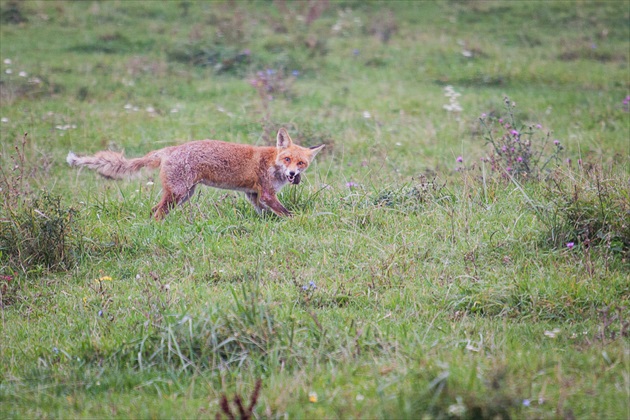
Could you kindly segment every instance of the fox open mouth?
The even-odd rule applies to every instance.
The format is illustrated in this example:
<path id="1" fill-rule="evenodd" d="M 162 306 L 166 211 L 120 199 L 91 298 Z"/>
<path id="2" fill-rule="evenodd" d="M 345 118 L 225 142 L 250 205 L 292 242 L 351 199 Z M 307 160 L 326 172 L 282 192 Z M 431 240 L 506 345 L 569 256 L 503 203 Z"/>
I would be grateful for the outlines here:
<path id="1" fill-rule="evenodd" d="M 296 185 L 300 183 L 301 179 L 301 175 L 299 173 L 292 176 L 288 175 L 287 178 L 290 183 Z"/>

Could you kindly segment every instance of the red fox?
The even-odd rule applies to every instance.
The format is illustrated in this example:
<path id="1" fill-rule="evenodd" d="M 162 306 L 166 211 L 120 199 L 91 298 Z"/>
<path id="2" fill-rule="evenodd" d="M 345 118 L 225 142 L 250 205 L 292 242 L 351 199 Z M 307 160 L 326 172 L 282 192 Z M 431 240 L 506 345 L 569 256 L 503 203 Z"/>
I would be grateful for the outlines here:
<path id="1" fill-rule="evenodd" d="M 156 220 L 164 218 L 172 208 L 187 201 L 193 194 L 198 183 L 222 189 L 243 191 L 258 213 L 269 209 L 279 216 L 291 216 L 291 212 L 287 210 L 277 198 L 276 194 L 286 183 L 299 184 L 303 173 L 324 145 L 307 148 L 295 145 L 285 129 L 281 128 L 277 134 L 277 145 L 269 147 L 230 143 L 213 140 L 194 141 L 153 151 L 140 158 L 126 159 L 123 154 L 111 151 L 101 151 L 92 156 L 78 156 L 70 151 L 66 160 L 70 166 L 85 166 L 110 179 L 120 179 L 145 167 L 155 168 L 159 167 L 163 193 L 161 201 L 151 210 Z"/>

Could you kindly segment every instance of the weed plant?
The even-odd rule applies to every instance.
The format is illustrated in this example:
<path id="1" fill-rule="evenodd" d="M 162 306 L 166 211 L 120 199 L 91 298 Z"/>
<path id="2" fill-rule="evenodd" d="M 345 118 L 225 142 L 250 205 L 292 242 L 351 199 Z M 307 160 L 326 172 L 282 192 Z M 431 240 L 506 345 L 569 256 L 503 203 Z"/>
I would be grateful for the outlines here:
<path id="1" fill-rule="evenodd" d="M 61 198 L 47 191 L 33 192 L 26 178 L 28 173 L 25 149 L 28 134 L 25 134 L 20 144 L 15 146 L 14 152 L 4 163 L 11 163 L 11 170 L 0 169 L 0 195 L 3 199 L 0 208 L 0 262 L 4 270 L 18 270 L 23 273 L 40 270 L 67 269 L 74 264 L 78 244 L 74 219 L 77 211 L 62 204 Z"/>
<path id="2" fill-rule="evenodd" d="M 630 224 L 627 219 L 630 214 L 630 185 L 613 171 L 590 165 L 585 168 L 581 161 L 577 170 L 564 170 L 558 171 L 548 179 L 543 197 L 549 205 L 547 212 L 549 216 L 548 220 L 555 220 L 550 226 L 550 237 L 554 246 L 561 247 L 571 243 L 570 248 L 575 248 L 575 252 L 588 252 L 591 247 L 598 247 L 604 250 L 607 255 L 620 257 L 627 269 L 630 253 Z"/>
<path id="3" fill-rule="evenodd" d="M 541 124 L 532 124 L 526 125 L 516 121 L 514 110 L 517 104 L 505 96 L 504 103 L 506 112 L 506 116 L 482 114 L 480 119 L 486 143 L 492 147 L 492 152 L 487 159 L 490 164 L 491 170 L 506 178 L 513 176 L 520 180 L 531 178 L 538 181 L 549 168 L 550 164 L 557 165 L 560 161 L 560 154 L 564 148 L 559 140 L 550 141 L 551 131 L 544 132 Z"/>

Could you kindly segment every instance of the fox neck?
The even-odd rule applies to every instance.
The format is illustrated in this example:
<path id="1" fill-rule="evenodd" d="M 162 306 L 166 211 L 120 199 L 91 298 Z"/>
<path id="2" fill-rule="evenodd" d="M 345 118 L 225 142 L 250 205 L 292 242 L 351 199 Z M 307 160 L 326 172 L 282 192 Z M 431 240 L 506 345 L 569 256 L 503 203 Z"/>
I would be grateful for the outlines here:
<path id="1" fill-rule="evenodd" d="M 284 166 L 280 165 L 273 165 L 269 171 L 273 186 L 277 193 L 283 187 L 289 182 L 285 172 L 286 170 Z"/>

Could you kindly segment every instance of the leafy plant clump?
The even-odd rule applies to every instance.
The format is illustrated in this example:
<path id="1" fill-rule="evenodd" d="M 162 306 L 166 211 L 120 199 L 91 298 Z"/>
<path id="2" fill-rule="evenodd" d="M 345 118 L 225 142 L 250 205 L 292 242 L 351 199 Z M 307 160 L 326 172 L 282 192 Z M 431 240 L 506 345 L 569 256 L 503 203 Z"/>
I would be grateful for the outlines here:
<path id="1" fill-rule="evenodd" d="M 280 355 L 285 360 L 291 360 L 291 350 L 297 327 L 294 322 L 286 322 L 279 319 L 273 314 L 268 304 L 262 301 L 256 288 L 250 289 L 243 286 L 242 295 L 233 291 L 234 303 L 228 308 L 204 313 L 197 316 L 187 315 L 174 316 L 166 325 L 126 348 L 114 356 L 115 360 L 128 361 L 141 370 L 148 369 L 194 371 L 201 369 L 213 369 L 246 363 L 251 358 L 263 360 L 273 353 Z"/>
<path id="2" fill-rule="evenodd" d="M 554 246 L 572 248 L 580 245 L 586 250 L 594 246 L 603 246 L 609 252 L 620 257 L 627 262 L 630 257 L 630 185 L 627 180 L 609 173 L 598 167 L 585 168 L 581 165 L 578 171 L 569 173 L 557 173 L 550 177 L 545 192 L 546 197 L 552 205 L 551 209 L 550 236 Z"/>
<path id="3" fill-rule="evenodd" d="M 33 194 L 25 179 L 27 162 L 24 151 L 27 137 L 25 133 L 21 145 L 15 147 L 15 154 L 9 158 L 13 165 L 10 171 L 0 167 L 0 196 L 3 200 L 0 204 L 0 262 L 2 269 L 18 270 L 26 273 L 40 268 L 49 269 L 64 269 L 70 267 L 74 260 L 74 252 L 80 236 L 76 231 L 75 217 L 77 213 L 74 209 L 63 205 L 60 197 L 45 190 Z"/>
<path id="4" fill-rule="evenodd" d="M 239 75 L 243 75 L 251 65 L 251 53 L 248 49 L 241 50 L 228 46 L 217 43 L 201 40 L 177 44 L 167 52 L 169 60 L 199 67 L 211 67 L 218 73 L 226 73 Z"/>

